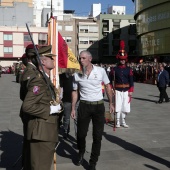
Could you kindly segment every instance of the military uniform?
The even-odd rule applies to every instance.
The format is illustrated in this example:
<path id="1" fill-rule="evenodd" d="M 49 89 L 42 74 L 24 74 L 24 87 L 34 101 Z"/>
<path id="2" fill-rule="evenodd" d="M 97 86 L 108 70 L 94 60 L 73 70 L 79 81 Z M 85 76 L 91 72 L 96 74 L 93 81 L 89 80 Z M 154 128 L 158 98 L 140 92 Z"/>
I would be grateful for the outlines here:
<path id="1" fill-rule="evenodd" d="M 29 141 L 30 147 L 31 169 L 35 169 L 47 170 L 51 165 L 53 156 L 55 151 L 55 145 L 58 140 L 58 129 L 57 122 L 58 116 L 56 115 L 50 115 L 50 101 L 52 101 L 51 95 L 47 85 L 44 79 L 40 73 L 39 72 L 32 80 L 29 84 L 28 89 L 28 91 L 22 106 L 22 111 L 27 114 L 28 120 L 26 135 L 27 140 Z M 54 88 L 52 84 L 51 83 L 51 88 L 54 93 Z M 50 162 L 49 160 L 51 160 L 51 164 L 46 164 L 43 162 Z M 33 164 L 32 160 L 36 161 Z M 46 148 L 49 147 L 48 149 Z M 25 166 L 24 169 L 25 170 Z"/>
<path id="2" fill-rule="evenodd" d="M 56 89 L 47 76 L 45 80 L 44 74 L 43 76 L 40 70 L 39 72 L 33 65 L 29 64 L 26 68 L 22 77 L 21 78 L 21 82 L 20 97 L 23 102 L 21 110 L 22 112 L 21 116 L 24 121 L 26 125 L 24 135 L 27 141 L 26 144 L 27 147 L 24 160 L 24 170 L 50 170 L 52 164 L 53 158 L 55 151 L 55 146 L 58 141 L 58 114 L 50 114 L 50 102 L 52 99 L 51 93 L 55 96 Z M 50 86 L 48 88 L 48 83 Z M 51 89 L 51 92 L 50 92 L 49 88 Z"/>
<path id="3" fill-rule="evenodd" d="M 39 72 L 35 66 L 31 63 L 28 63 L 27 66 L 24 71 L 22 75 L 21 74 L 20 83 L 20 98 L 23 102 L 24 100 L 26 95 L 28 91 L 28 88 L 29 84 L 34 77 L 36 77 L 36 76 Z M 27 163 L 28 158 L 26 157 L 29 157 L 28 154 L 29 145 L 26 137 L 27 133 L 27 129 L 29 118 L 29 117 L 26 113 L 24 114 L 22 110 L 22 105 L 20 111 L 20 116 L 23 123 L 23 131 L 24 135 L 23 144 L 22 159 L 22 163 L 24 167 L 29 167 L 28 162 Z"/>
<path id="4" fill-rule="evenodd" d="M 132 93 L 134 89 L 133 74 L 132 70 L 131 68 L 126 66 L 127 56 L 128 58 L 127 54 L 124 49 L 125 46 L 124 41 L 120 41 L 120 49 L 116 57 L 120 60 L 118 66 L 117 66 L 113 68 L 112 69 L 109 75 L 110 81 L 111 83 L 114 82 L 113 84 L 115 92 L 115 108 L 117 120 L 116 127 L 120 127 L 120 125 L 127 128 L 128 126 L 125 121 L 126 114 L 130 112 L 130 108 L 131 94 Z"/>

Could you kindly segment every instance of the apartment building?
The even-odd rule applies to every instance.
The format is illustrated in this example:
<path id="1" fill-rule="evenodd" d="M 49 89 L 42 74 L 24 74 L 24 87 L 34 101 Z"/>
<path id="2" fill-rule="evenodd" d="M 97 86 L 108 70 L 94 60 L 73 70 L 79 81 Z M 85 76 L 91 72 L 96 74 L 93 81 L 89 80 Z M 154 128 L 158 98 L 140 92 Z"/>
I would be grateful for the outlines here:
<path id="1" fill-rule="evenodd" d="M 25 51 L 25 49 L 27 45 L 32 43 L 26 27 L 18 27 L 14 26 L 10 27 L 4 26 L 0 26 L 0 64 L 3 66 L 9 66 L 13 64 L 15 62 L 19 61 Z M 35 44 L 37 44 L 42 45 L 47 44 L 47 27 L 42 28 L 30 27 L 30 31 Z"/>
<path id="2" fill-rule="evenodd" d="M 119 44 L 120 40 L 124 40 L 125 42 L 125 49 L 128 54 L 129 60 L 133 60 L 137 55 L 138 45 L 137 47 L 136 32 L 136 26 L 135 22 L 134 17 L 133 15 L 128 15 L 108 14 L 101 14 L 97 17 L 100 22 L 99 25 L 99 57 L 101 62 L 106 63 L 112 63 L 116 61 L 116 54 L 118 53 L 119 49 Z"/>
<path id="3" fill-rule="evenodd" d="M 79 56 L 79 53 L 84 50 L 86 50 L 90 51 L 93 57 L 93 62 L 99 62 L 98 51 L 99 30 L 99 26 L 98 22 L 96 18 L 91 18 L 87 19 L 76 19 L 76 31 L 77 37 L 75 45 L 76 45 L 76 55 Z"/>

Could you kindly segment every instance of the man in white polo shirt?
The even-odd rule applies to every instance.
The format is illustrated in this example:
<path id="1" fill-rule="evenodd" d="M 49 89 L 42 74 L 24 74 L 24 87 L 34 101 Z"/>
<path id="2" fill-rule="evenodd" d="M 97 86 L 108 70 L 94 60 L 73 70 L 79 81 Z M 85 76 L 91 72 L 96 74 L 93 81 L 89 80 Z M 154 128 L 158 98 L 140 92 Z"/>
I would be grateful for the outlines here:
<path id="1" fill-rule="evenodd" d="M 92 59 L 92 54 L 88 51 L 82 51 L 79 56 L 81 67 L 82 65 L 83 74 L 77 73 L 74 74 L 73 88 L 72 97 L 72 110 L 71 115 L 74 120 L 76 117 L 76 113 L 75 108 L 78 97 L 78 91 L 80 95 L 80 101 L 78 110 L 77 125 L 77 143 L 79 151 L 79 155 L 77 163 L 78 166 L 82 164 L 85 151 L 86 143 L 85 138 L 86 138 L 89 125 L 89 124 L 92 119 L 93 127 L 93 139 L 92 150 L 90 159 L 89 164 L 89 170 L 95 170 L 97 161 L 100 154 L 101 143 L 103 130 L 104 130 L 104 114 L 105 110 L 104 105 L 102 92 L 101 83 L 104 82 L 106 90 L 107 95 L 109 100 L 110 112 L 113 113 L 114 109 L 114 107 L 112 103 L 112 92 L 111 88 L 109 84 L 110 82 L 107 75 L 105 70 L 103 68 L 95 66 L 91 63 Z"/>

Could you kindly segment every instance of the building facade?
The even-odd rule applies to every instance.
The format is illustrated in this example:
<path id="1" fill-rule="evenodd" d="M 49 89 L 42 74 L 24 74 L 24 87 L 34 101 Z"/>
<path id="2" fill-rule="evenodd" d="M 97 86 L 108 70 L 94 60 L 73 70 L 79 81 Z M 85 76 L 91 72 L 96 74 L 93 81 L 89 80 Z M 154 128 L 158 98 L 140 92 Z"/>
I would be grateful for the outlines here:
<path id="1" fill-rule="evenodd" d="M 31 7 L 30 8 L 29 3 L 25 2 L 14 2 L 13 1 L 12 6 L 0 6 L 0 26 L 25 26 L 25 23 L 28 23 L 29 27 L 31 25 L 33 25 L 33 7 Z"/>
<path id="2" fill-rule="evenodd" d="M 76 53 L 75 53 L 78 58 L 80 53 L 80 52 L 84 50 L 86 50 L 90 51 L 93 57 L 93 62 L 99 62 L 98 51 L 99 44 L 98 46 L 99 40 L 99 24 L 97 20 L 98 19 L 92 18 L 88 18 L 90 19 L 76 19 L 76 36 L 77 38 L 75 43 L 76 49 Z"/>
<path id="3" fill-rule="evenodd" d="M 15 27 L 17 26 L 10 27 L 4 26 L 0 26 L 0 56 L 1 66 L 9 66 L 13 64 L 14 62 L 19 61 L 25 51 L 26 46 L 32 43 L 26 27 Z M 47 44 L 47 29 L 46 27 L 42 28 L 34 27 L 30 27 L 30 31 L 35 44 L 37 44 L 42 45 Z"/>
<path id="4" fill-rule="evenodd" d="M 136 24 L 133 15 L 121 15 L 105 14 L 101 14 L 97 17 L 100 22 L 99 29 L 99 57 L 101 62 L 104 63 L 111 63 L 116 62 L 116 56 L 119 50 L 119 46 L 120 40 L 124 40 L 125 42 L 125 49 L 128 54 L 129 60 L 133 60 L 137 57 L 137 53 L 138 49 L 136 37 Z"/>
<path id="5" fill-rule="evenodd" d="M 137 0 L 135 1 L 136 11 L 135 18 L 137 26 L 137 32 L 139 41 L 140 39 L 139 47 L 140 55 L 148 60 L 152 60 L 153 62 L 156 57 L 160 62 L 166 61 L 164 62 L 170 62 L 170 50 L 169 46 L 170 32 L 170 1 L 168 0 L 156 0 L 152 1 L 144 0 Z"/>

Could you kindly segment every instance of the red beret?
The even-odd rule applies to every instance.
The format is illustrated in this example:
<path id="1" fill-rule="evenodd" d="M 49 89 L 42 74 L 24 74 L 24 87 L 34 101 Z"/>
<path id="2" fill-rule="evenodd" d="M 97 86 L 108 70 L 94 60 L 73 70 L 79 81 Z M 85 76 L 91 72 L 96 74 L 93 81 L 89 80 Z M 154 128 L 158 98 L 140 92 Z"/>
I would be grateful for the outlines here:
<path id="1" fill-rule="evenodd" d="M 35 48 L 34 50 L 34 45 L 33 44 L 29 44 L 26 48 L 25 51 L 26 55 L 28 58 L 31 57 L 35 57 L 36 55 Z M 35 45 L 35 46 L 37 49 L 38 51 L 38 45 Z"/>
<path id="2" fill-rule="evenodd" d="M 24 53 L 21 58 L 26 58 L 26 56 L 27 58 L 26 53 Z"/>
<path id="3" fill-rule="evenodd" d="M 34 45 L 33 44 L 29 44 L 26 48 L 26 50 L 30 49 L 34 49 Z"/>

